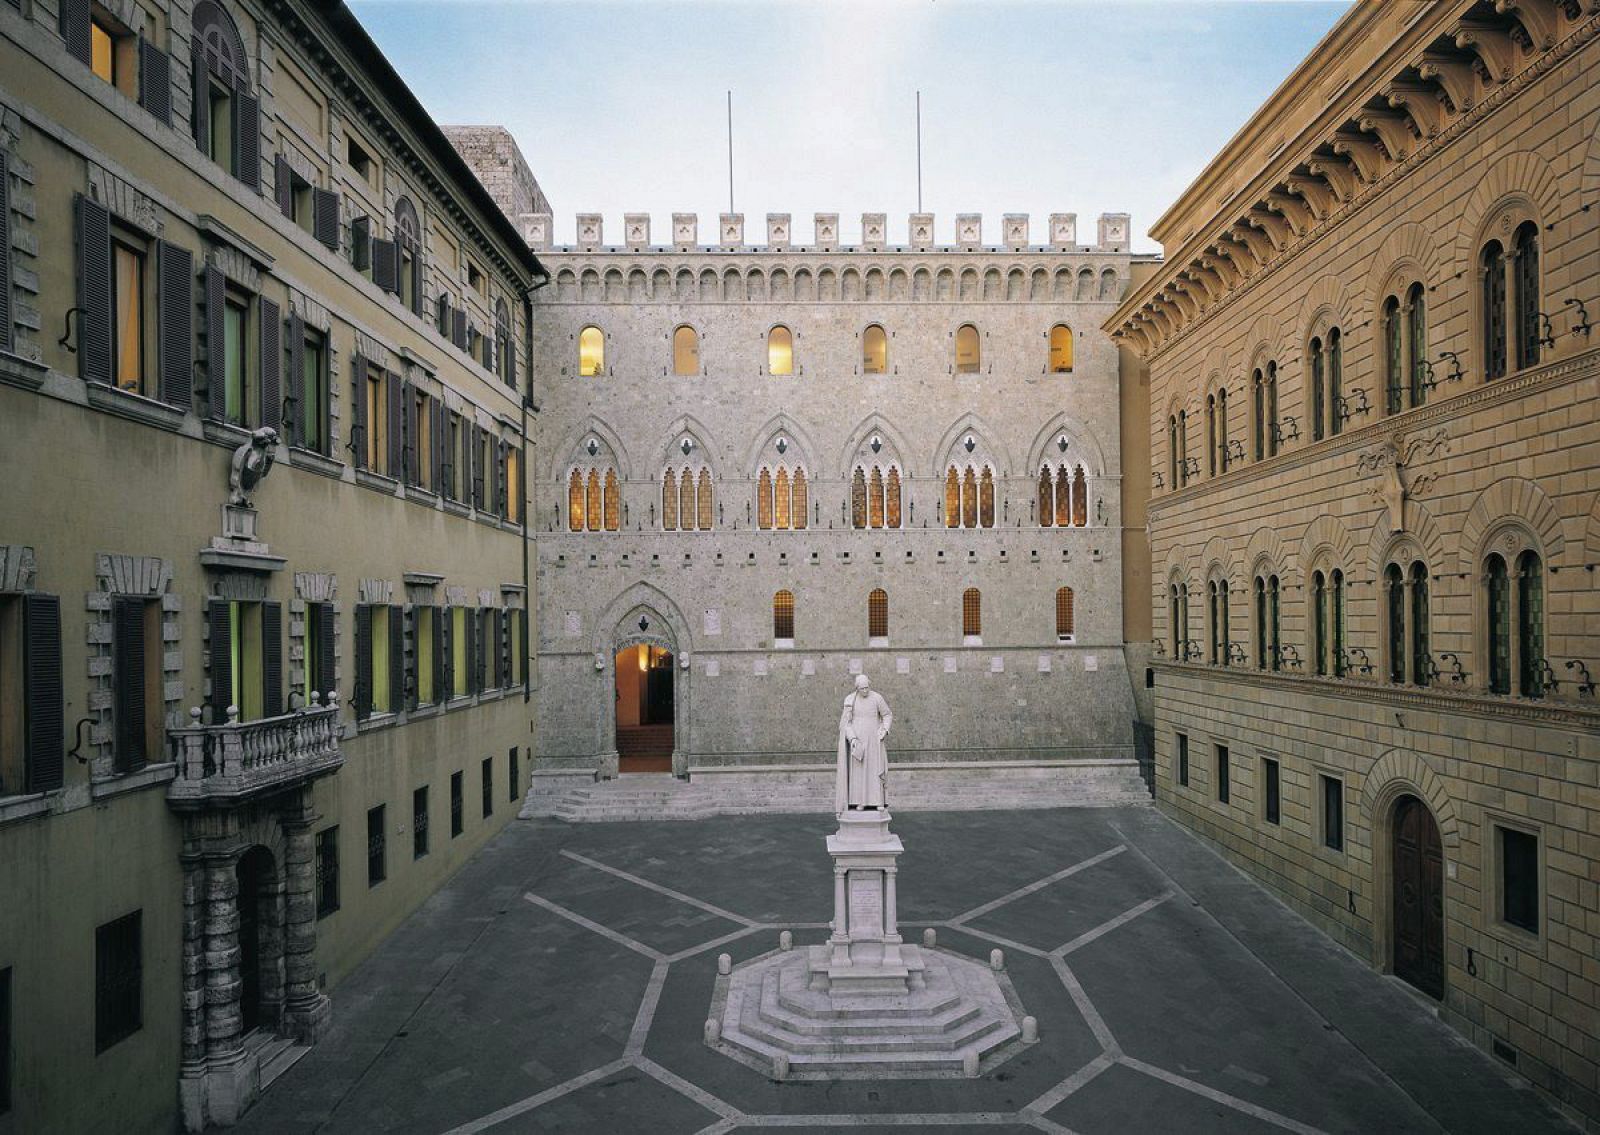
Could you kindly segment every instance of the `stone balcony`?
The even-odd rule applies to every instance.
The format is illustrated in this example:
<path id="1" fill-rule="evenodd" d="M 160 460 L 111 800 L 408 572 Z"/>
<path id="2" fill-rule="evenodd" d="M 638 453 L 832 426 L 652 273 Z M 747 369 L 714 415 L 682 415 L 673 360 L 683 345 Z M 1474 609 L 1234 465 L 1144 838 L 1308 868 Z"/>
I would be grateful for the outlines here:
<path id="1" fill-rule="evenodd" d="M 236 707 L 229 707 L 229 720 L 224 724 L 201 725 L 199 708 L 191 710 L 192 726 L 168 732 L 168 742 L 177 773 L 168 790 L 168 804 L 180 810 L 234 806 L 256 797 L 301 786 L 337 770 L 344 761 L 339 745 L 338 706 L 336 695 L 324 706 L 313 697 L 312 705 L 277 717 L 239 723 Z"/>

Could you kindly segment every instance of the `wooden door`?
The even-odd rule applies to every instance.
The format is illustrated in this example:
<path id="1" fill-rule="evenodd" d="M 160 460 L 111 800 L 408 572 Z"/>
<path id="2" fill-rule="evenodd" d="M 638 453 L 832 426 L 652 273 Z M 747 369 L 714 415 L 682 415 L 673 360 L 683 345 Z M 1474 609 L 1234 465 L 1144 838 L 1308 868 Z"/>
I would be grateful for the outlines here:
<path id="1" fill-rule="evenodd" d="M 1428 809 L 1414 796 L 1405 796 L 1397 803 L 1394 814 L 1392 869 L 1394 968 L 1396 975 L 1433 997 L 1442 999 L 1444 990 L 1443 897 L 1443 855 L 1438 828 Z"/>

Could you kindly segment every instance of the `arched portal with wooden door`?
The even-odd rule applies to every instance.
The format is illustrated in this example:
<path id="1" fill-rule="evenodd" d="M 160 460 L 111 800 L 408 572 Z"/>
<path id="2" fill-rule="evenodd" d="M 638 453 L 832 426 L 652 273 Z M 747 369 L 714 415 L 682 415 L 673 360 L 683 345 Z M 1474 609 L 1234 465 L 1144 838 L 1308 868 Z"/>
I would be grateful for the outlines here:
<path id="1" fill-rule="evenodd" d="M 675 725 L 674 655 L 670 649 L 650 642 L 638 642 L 623 647 L 614 657 L 614 693 L 616 740 L 620 773 L 671 772 Z"/>
<path id="2" fill-rule="evenodd" d="M 1444 999 L 1443 851 L 1438 826 L 1426 805 L 1414 795 L 1404 794 L 1394 803 L 1391 827 L 1391 885 L 1393 941 L 1393 973 L 1434 998 Z"/>
<path id="3" fill-rule="evenodd" d="M 689 626 L 676 604 L 662 590 L 642 581 L 623 590 L 600 615 L 593 645 L 597 677 L 603 679 L 597 716 L 598 768 L 602 778 L 624 773 L 665 772 L 686 776 L 690 739 L 688 707 L 691 682 L 687 653 L 691 645 Z"/>

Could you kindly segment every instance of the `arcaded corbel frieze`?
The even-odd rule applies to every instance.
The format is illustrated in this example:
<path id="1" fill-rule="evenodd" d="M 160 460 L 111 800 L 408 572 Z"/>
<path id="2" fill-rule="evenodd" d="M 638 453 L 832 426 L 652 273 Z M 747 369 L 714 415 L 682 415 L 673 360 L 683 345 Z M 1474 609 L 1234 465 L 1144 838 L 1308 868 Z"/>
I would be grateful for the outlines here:
<path id="1" fill-rule="evenodd" d="M 1272 247 L 1273 252 L 1282 252 L 1287 245 L 1292 234 L 1289 223 L 1280 216 L 1267 210 L 1264 206 L 1258 205 L 1249 214 L 1246 221 L 1255 230 L 1265 235 Z"/>
<path id="2" fill-rule="evenodd" d="M 1254 266 L 1254 258 L 1250 250 L 1229 233 L 1223 233 L 1209 250 L 1218 257 L 1217 270 L 1221 271 L 1223 265 L 1231 273 L 1230 286 L 1234 286 L 1248 277 Z"/>
<path id="3" fill-rule="evenodd" d="M 1146 308 L 1150 321 L 1158 330 L 1163 337 L 1170 336 L 1176 328 L 1176 322 L 1169 314 L 1167 304 L 1162 296 L 1156 296 Z"/>
<path id="4" fill-rule="evenodd" d="M 1518 21 L 1526 33 L 1533 48 L 1543 51 L 1555 44 L 1557 33 L 1557 17 L 1555 5 L 1546 0 L 1495 0 L 1494 6 L 1497 13 L 1511 16 Z"/>
<path id="5" fill-rule="evenodd" d="M 1251 271 L 1265 264 L 1272 254 L 1272 242 L 1246 220 L 1234 224 L 1229 230 L 1228 235 L 1237 247 L 1243 247 L 1255 264 L 1247 269 Z"/>
<path id="6" fill-rule="evenodd" d="M 1191 294 L 1191 289 L 1198 291 L 1192 281 L 1180 279 L 1174 281 L 1172 290 L 1164 294 L 1164 298 L 1177 309 L 1184 321 L 1191 321 L 1200 313 L 1204 306 L 1203 300 Z"/>
<path id="7" fill-rule="evenodd" d="M 1376 143 L 1358 135 L 1342 133 L 1333 138 L 1332 146 L 1336 154 L 1347 157 L 1363 181 L 1369 183 L 1376 182 L 1384 170 L 1384 155 Z"/>
<path id="8" fill-rule="evenodd" d="M 1412 128 L 1418 137 L 1426 139 L 1434 136 L 1445 126 L 1447 116 L 1437 91 L 1429 86 L 1399 82 L 1394 82 L 1384 89 L 1384 97 L 1391 107 L 1408 115 L 1413 123 Z"/>
<path id="9" fill-rule="evenodd" d="M 1305 201 L 1316 221 L 1321 221 L 1331 214 L 1337 202 L 1328 186 L 1320 180 L 1309 177 L 1291 176 L 1287 181 L 1288 190 Z"/>
<path id="10" fill-rule="evenodd" d="M 1210 247 L 1200 259 L 1201 266 L 1212 276 L 1216 278 L 1224 289 L 1231 288 L 1243 279 L 1243 274 L 1232 259 L 1228 248 L 1220 241 Z"/>
<path id="11" fill-rule="evenodd" d="M 1441 55 L 1428 54 L 1417 65 L 1418 74 L 1423 78 L 1438 84 L 1448 100 L 1446 110 L 1451 113 L 1460 113 L 1475 105 L 1477 98 L 1476 78 L 1469 63 Z"/>
<path id="12" fill-rule="evenodd" d="M 1401 161 L 1410 154 L 1415 145 L 1416 137 L 1411 130 L 1407 116 L 1399 113 L 1368 110 L 1362 112 L 1357 119 L 1357 124 L 1362 131 L 1376 136 L 1381 142 L 1389 158 L 1394 161 Z"/>
<path id="13" fill-rule="evenodd" d="M 1311 228 L 1315 219 L 1304 201 L 1289 193 L 1279 190 L 1273 190 L 1267 194 L 1266 202 L 1267 208 L 1284 217 L 1296 237 L 1301 236 Z"/>
<path id="14" fill-rule="evenodd" d="M 1476 21 L 1464 20 L 1454 29 L 1453 38 L 1458 48 L 1474 51 L 1483 68 L 1481 73 L 1494 83 L 1506 82 L 1515 71 L 1516 47 L 1510 35 L 1500 28 Z"/>
<path id="15" fill-rule="evenodd" d="M 1307 165 L 1308 171 L 1313 175 L 1322 178 L 1337 201 L 1344 203 L 1353 198 L 1360 184 L 1357 175 L 1348 162 L 1340 158 L 1320 159 L 1312 159 Z"/>

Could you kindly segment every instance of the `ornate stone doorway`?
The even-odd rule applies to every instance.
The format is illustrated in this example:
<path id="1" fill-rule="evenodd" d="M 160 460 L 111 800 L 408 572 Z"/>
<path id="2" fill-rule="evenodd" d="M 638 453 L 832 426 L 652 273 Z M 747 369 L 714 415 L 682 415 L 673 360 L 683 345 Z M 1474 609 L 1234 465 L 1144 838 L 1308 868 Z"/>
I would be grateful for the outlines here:
<path id="1" fill-rule="evenodd" d="M 641 642 L 621 648 L 614 657 L 614 688 L 616 739 L 620 773 L 663 773 L 672 771 L 672 756 L 675 745 L 675 658 L 672 652 L 662 646 Z"/>
<path id="2" fill-rule="evenodd" d="M 276 886 L 276 871 L 272 854 L 265 847 L 257 846 L 242 854 L 236 867 L 240 985 L 241 1032 L 248 1033 L 263 1025 L 275 1026 L 281 993 L 282 934 L 280 912 L 275 910 L 282 889 Z"/>
<path id="3" fill-rule="evenodd" d="M 1415 796 L 1403 795 L 1394 804 L 1392 828 L 1392 875 L 1393 973 L 1427 994 L 1442 1000 L 1444 992 L 1443 889 L 1443 859 L 1439 829 L 1429 809 Z"/>

